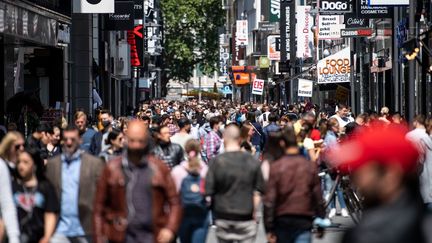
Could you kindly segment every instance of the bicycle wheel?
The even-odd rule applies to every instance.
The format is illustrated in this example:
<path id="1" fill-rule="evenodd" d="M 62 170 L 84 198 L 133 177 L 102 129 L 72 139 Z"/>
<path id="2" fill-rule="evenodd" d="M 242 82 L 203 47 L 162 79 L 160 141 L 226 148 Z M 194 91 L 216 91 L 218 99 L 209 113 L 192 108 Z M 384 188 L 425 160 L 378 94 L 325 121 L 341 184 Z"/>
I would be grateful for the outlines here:
<path id="1" fill-rule="evenodd" d="M 362 210 L 361 203 L 358 197 L 354 191 L 350 188 L 346 188 L 343 194 L 346 205 L 346 206 L 351 217 L 355 224 L 358 224 L 361 218 Z"/>

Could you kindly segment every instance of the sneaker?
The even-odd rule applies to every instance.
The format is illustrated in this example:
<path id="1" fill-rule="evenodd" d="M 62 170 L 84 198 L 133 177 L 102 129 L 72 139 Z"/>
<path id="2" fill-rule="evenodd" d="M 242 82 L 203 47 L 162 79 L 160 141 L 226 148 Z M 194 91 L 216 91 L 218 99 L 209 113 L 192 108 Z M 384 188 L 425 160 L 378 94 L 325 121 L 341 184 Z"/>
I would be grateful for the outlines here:
<path id="1" fill-rule="evenodd" d="M 348 211 L 344 208 L 342 209 L 341 210 L 341 215 L 346 218 L 347 217 L 349 217 L 349 215 Z"/>
<path id="2" fill-rule="evenodd" d="M 336 209 L 334 208 L 330 210 L 329 215 L 328 217 L 331 218 L 335 217 L 336 213 Z"/>

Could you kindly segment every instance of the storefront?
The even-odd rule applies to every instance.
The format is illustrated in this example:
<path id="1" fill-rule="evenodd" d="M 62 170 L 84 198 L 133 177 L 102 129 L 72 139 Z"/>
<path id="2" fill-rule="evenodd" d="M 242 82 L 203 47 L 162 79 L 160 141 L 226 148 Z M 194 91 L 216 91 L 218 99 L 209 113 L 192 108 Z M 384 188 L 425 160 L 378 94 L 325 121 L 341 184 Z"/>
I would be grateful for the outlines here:
<path id="1" fill-rule="evenodd" d="M 23 126 L 23 118 L 22 114 L 26 111 L 32 114 L 35 124 L 46 109 L 55 107 L 56 103 L 68 101 L 69 61 L 70 25 L 71 21 L 70 12 L 70 1 L 64 1 L 56 0 L 42 0 L 22 1 L 2 0 L 0 4 L 0 57 L 0 74 L 4 82 L 0 87 L 0 92 L 2 96 L 2 106 L 0 106 L 0 123 L 15 122 L 21 130 Z M 24 95 L 15 101 L 11 102 L 11 98 L 17 95 Z"/>

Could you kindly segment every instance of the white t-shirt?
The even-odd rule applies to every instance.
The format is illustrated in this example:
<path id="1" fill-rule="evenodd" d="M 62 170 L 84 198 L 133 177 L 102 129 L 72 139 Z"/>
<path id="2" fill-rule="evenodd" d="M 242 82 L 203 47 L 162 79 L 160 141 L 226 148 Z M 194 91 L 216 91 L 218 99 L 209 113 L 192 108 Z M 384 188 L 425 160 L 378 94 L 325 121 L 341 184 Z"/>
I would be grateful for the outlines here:
<path id="1" fill-rule="evenodd" d="M 259 120 L 258 118 L 260 124 L 261 124 L 263 128 L 270 124 L 268 117 L 269 119 L 270 112 L 266 111 L 268 112 L 263 113 L 259 118 Z"/>
<path id="2" fill-rule="evenodd" d="M 305 138 L 303 144 L 304 147 L 307 151 L 315 148 L 315 146 L 313 140 L 310 138 Z"/>
<path id="3" fill-rule="evenodd" d="M 185 149 L 185 145 L 188 140 L 193 139 L 195 138 L 190 134 L 177 133 L 170 138 L 172 143 L 175 143 L 180 145 L 183 149 L 183 150 Z"/>

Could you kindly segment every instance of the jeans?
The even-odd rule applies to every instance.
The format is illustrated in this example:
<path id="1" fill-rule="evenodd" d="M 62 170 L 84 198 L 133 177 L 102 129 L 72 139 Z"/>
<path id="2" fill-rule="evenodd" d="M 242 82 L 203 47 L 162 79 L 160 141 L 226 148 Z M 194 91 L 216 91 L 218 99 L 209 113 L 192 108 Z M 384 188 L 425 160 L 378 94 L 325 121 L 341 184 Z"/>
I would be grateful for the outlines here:
<path id="1" fill-rule="evenodd" d="M 280 228 L 276 227 L 275 229 L 275 233 L 277 238 L 277 243 L 310 243 L 312 238 L 312 234 L 311 234 L 310 230 L 299 229 L 289 228 Z"/>
<path id="2" fill-rule="evenodd" d="M 330 193 L 331 190 L 335 182 L 335 181 L 331 179 L 330 175 L 327 174 L 325 177 L 325 188 L 326 194 Z M 341 208 L 346 208 L 346 206 L 340 186 L 338 186 L 335 192 Z M 335 200 L 332 200 L 330 204 L 330 208 L 333 209 L 336 207 Z M 332 195 L 328 195 L 329 198 Z"/>
<path id="3" fill-rule="evenodd" d="M 260 161 L 261 151 L 262 153 L 261 149 L 261 146 L 259 145 L 254 145 L 256 151 L 254 157 L 258 160 Z"/>
<path id="4" fill-rule="evenodd" d="M 86 236 L 68 237 L 63 235 L 57 234 L 55 234 L 51 237 L 50 242 L 51 243 L 92 243 L 91 238 L 90 236 Z"/>
<path id="5" fill-rule="evenodd" d="M 181 243 L 204 243 L 206 240 L 209 227 L 209 219 L 210 219 L 208 214 L 196 215 L 184 215 L 179 231 L 179 237 Z"/>

